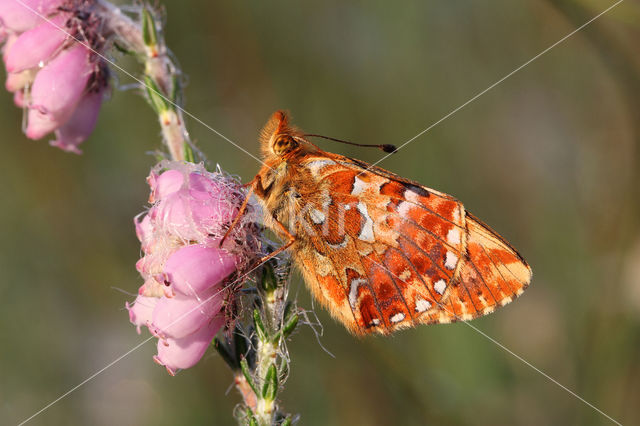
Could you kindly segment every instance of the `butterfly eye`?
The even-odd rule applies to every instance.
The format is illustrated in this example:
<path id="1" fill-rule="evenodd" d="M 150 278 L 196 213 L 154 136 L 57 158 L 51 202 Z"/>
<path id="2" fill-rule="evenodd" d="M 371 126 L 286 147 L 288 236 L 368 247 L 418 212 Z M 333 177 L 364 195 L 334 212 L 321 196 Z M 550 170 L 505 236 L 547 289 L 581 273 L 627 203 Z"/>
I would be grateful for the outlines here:
<path id="1" fill-rule="evenodd" d="M 276 138 L 273 144 L 273 152 L 277 155 L 282 155 L 290 151 L 299 144 L 290 136 L 286 135 L 280 135 L 276 137 Z"/>

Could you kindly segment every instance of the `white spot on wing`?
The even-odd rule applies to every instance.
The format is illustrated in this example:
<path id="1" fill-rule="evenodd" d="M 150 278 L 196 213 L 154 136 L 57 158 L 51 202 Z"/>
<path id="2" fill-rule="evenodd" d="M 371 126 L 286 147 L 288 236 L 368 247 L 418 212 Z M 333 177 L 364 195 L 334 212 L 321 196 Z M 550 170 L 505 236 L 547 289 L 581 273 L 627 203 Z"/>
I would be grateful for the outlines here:
<path id="1" fill-rule="evenodd" d="M 453 212 L 453 221 L 457 223 L 460 219 L 460 208 L 458 207 L 459 208 L 455 208 Z"/>
<path id="2" fill-rule="evenodd" d="M 459 228 L 455 227 L 448 231 L 447 238 L 448 242 L 455 245 L 459 244 L 461 241 Z"/>
<path id="3" fill-rule="evenodd" d="M 334 161 L 330 160 L 314 160 L 316 161 L 312 161 L 307 164 L 307 168 L 309 168 L 313 174 L 318 174 L 319 170 L 327 166 L 336 164 Z"/>
<path id="4" fill-rule="evenodd" d="M 406 189 L 404 192 L 404 198 L 409 201 L 413 203 L 420 203 L 419 196 L 420 195 L 410 189 Z"/>
<path id="5" fill-rule="evenodd" d="M 405 319 L 405 314 L 403 313 L 397 313 L 390 318 L 390 320 L 392 323 L 396 323 L 400 322 Z"/>
<path id="6" fill-rule="evenodd" d="M 427 310 L 431 307 L 431 303 L 428 301 L 424 299 L 417 299 L 415 308 L 416 312 L 423 312 Z"/>
<path id="7" fill-rule="evenodd" d="M 415 205 L 409 202 L 405 201 L 402 201 L 398 206 L 398 214 L 402 217 L 406 218 L 409 217 L 409 212 L 412 207 L 415 207 Z"/>
<path id="8" fill-rule="evenodd" d="M 377 318 L 375 318 L 371 320 L 370 325 L 373 326 L 378 326 L 380 324 L 380 320 Z"/>
<path id="9" fill-rule="evenodd" d="M 361 213 L 365 220 L 365 222 L 362 227 L 360 234 L 358 237 L 360 240 L 368 242 L 373 242 L 375 241 L 373 229 L 373 222 L 371 218 L 368 213 L 366 205 L 362 202 L 358 202 L 357 207 L 358 211 Z"/>
<path id="10" fill-rule="evenodd" d="M 434 287 L 435 291 L 441 295 L 443 294 L 446 288 L 446 283 L 443 279 L 439 279 L 434 285 Z"/>
<path id="11" fill-rule="evenodd" d="M 316 224 L 320 224 L 324 222 L 326 218 L 325 214 L 321 211 L 315 208 L 310 211 L 310 216 L 312 221 Z"/>
<path id="12" fill-rule="evenodd" d="M 366 280 L 361 278 L 356 278 L 358 279 L 353 279 L 350 284 L 349 299 L 350 306 L 354 309 L 356 309 L 356 305 L 358 296 L 358 286 L 366 283 Z"/>
<path id="13" fill-rule="evenodd" d="M 450 270 L 456 269 L 455 268 L 458 261 L 458 256 L 457 256 L 453 253 L 449 251 L 447 251 L 445 261 L 445 267 Z"/>
<path id="14" fill-rule="evenodd" d="M 353 184 L 353 188 L 351 194 L 355 196 L 357 196 L 364 192 L 368 186 L 369 185 L 362 180 L 357 177 L 359 176 L 355 176 Z"/>

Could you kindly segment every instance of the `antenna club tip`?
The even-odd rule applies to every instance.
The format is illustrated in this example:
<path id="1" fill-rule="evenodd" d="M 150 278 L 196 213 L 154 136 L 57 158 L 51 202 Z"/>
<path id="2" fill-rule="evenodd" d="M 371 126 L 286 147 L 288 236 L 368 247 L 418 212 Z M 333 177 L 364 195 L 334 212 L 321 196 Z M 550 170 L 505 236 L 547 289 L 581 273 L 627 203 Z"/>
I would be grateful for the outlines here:
<path id="1" fill-rule="evenodd" d="M 393 153 L 397 152 L 397 149 L 395 145 L 391 144 L 385 144 L 381 145 L 381 147 L 382 150 L 387 153 Z"/>

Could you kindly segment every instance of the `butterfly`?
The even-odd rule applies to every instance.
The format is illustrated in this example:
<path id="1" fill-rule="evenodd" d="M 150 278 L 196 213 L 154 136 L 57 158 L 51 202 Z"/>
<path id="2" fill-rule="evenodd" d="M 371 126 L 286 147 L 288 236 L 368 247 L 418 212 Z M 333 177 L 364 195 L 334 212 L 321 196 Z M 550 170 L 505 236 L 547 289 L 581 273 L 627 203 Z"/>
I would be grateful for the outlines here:
<path id="1" fill-rule="evenodd" d="M 324 151 L 306 139 L 304 133 L 290 124 L 286 112 L 276 111 L 263 129 L 260 136 L 264 165 L 249 185 L 264 210 L 265 224 L 285 243 L 269 257 L 288 249 L 315 298 L 354 335 L 374 333 L 386 334 L 420 324 L 447 323 L 460 320 L 465 321 L 490 313 L 518 297 L 529 285 L 532 275 L 530 267 L 522 257 L 506 240 L 469 212 L 453 197 L 359 160 Z"/>

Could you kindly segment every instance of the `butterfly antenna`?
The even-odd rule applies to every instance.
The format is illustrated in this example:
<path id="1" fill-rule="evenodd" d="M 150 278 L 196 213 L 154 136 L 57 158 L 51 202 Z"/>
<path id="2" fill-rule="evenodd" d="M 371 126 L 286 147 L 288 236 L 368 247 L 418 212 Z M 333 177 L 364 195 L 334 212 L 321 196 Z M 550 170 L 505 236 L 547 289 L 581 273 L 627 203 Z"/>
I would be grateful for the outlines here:
<path id="1" fill-rule="evenodd" d="M 339 139 L 325 136 L 317 134 L 303 134 L 302 137 L 317 137 L 333 141 L 351 145 L 363 147 L 372 147 L 380 149 L 387 153 L 395 153 L 397 150 L 396 146 L 391 144 L 361 144 Z"/>

